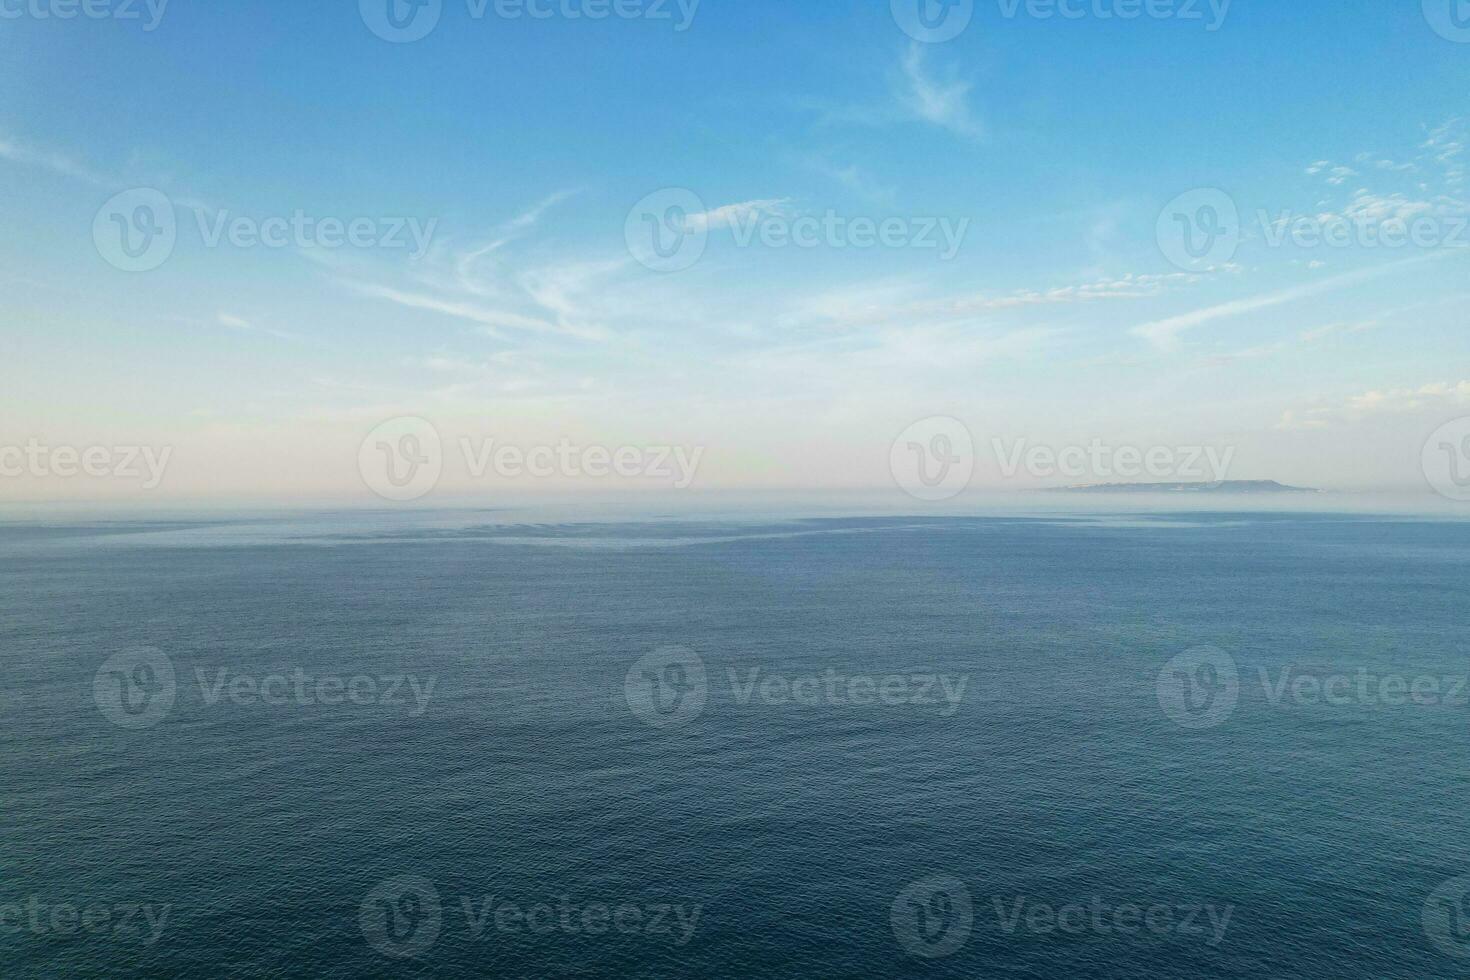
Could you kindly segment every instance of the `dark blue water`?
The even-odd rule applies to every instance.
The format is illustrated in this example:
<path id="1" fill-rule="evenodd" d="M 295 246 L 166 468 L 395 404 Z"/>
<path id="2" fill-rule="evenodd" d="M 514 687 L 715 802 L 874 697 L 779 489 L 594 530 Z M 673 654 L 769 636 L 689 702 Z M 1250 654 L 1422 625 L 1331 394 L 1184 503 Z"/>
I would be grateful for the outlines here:
<path id="1" fill-rule="evenodd" d="M 1055 521 L 955 519 L 518 526 L 463 517 L 408 526 L 365 518 L 0 525 L 0 977 L 550 976 L 737 977 L 1454 977 L 1470 969 L 1465 875 L 1470 873 L 1470 711 L 1466 699 L 1470 524 L 1318 516 Z"/>

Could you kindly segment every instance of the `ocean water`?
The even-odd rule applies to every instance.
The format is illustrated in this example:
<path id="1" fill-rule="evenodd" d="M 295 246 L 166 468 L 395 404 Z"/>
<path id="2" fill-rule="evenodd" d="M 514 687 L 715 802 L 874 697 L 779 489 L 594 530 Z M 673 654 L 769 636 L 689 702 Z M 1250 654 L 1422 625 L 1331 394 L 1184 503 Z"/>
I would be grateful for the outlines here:
<path id="1" fill-rule="evenodd" d="M 19 521 L 0 524 L 0 977 L 595 977 L 1436 978 L 1470 973 L 1470 657 L 1470 523 L 1308 514 L 518 523 L 513 514 Z"/>

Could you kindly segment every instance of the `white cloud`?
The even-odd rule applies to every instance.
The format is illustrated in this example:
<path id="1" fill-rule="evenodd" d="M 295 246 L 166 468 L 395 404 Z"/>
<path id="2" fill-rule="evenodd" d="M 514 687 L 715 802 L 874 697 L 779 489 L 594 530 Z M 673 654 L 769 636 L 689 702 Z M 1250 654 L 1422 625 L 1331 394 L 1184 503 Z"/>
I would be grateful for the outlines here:
<path id="1" fill-rule="evenodd" d="M 472 303 L 435 297 L 368 283 L 348 282 L 349 287 L 363 295 L 388 301 L 408 308 L 428 311 L 465 320 L 490 329 L 493 333 L 503 329 L 572 336 L 588 340 L 604 339 L 604 332 L 595 329 L 574 327 L 509 311 L 492 309 Z"/>
<path id="2" fill-rule="evenodd" d="M 1402 415 L 1453 406 L 1470 406 L 1470 379 L 1456 382 L 1434 382 L 1414 388 L 1379 388 L 1349 396 L 1340 404 L 1285 411 L 1275 428 L 1284 431 L 1330 428 L 1334 424 L 1357 422 L 1384 415 Z"/>
<path id="3" fill-rule="evenodd" d="M 1131 334 L 1146 340 L 1163 350 L 1175 349 L 1179 342 L 1179 336 L 1185 332 L 1216 320 L 1238 316 L 1281 305 L 1374 279 L 1406 265 L 1419 263 L 1426 259 L 1414 258 L 1353 272 L 1285 289 L 1264 295 L 1220 304 L 1137 326 L 1130 330 Z"/>
<path id="4" fill-rule="evenodd" d="M 903 82 L 899 95 L 902 105 L 916 118 L 941 127 L 968 138 L 975 138 L 982 135 L 982 127 L 975 118 L 968 102 L 973 84 L 953 77 L 946 81 L 937 80 L 928 74 L 925 62 L 926 56 L 924 46 L 916 42 L 909 47 L 902 60 Z"/>
<path id="5" fill-rule="evenodd" d="M 918 285 L 899 281 L 864 285 L 823 292 L 801 304 L 792 322 L 821 321 L 823 326 L 845 328 L 894 324 L 943 323 L 1021 309 L 1071 305 L 1101 301 L 1155 297 L 1174 285 L 1199 281 L 1197 276 L 1189 273 L 1123 275 L 1040 290 L 1025 289 L 1004 293 L 972 293 L 940 298 L 914 298 Z"/>
<path id="6" fill-rule="evenodd" d="M 685 225 L 692 231 L 711 230 L 716 228 L 742 225 L 762 215 L 782 216 L 788 214 L 787 208 L 790 198 L 760 199 L 726 205 L 698 214 L 687 215 Z"/>
<path id="7" fill-rule="evenodd" d="M 485 258 L 502 249 L 539 223 L 543 215 L 553 207 L 576 195 L 578 191 L 573 188 L 553 193 L 526 211 L 499 226 L 493 233 L 490 241 L 462 253 L 456 260 L 456 272 L 460 286 L 472 294 L 482 297 L 498 295 L 497 291 L 489 287 L 475 267 Z"/>
<path id="8" fill-rule="evenodd" d="M 0 133 L 0 158 L 21 165 L 39 168 L 64 176 L 104 187 L 119 185 L 119 181 L 99 173 L 61 154 L 28 145 Z"/>

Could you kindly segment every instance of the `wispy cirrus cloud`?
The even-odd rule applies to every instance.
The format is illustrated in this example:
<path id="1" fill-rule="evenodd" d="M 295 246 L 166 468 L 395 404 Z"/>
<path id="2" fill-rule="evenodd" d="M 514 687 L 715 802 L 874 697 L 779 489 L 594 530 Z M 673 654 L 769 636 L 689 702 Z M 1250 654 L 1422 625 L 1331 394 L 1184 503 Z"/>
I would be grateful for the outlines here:
<path id="1" fill-rule="evenodd" d="M 1136 326 L 1130 330 L 1130 334 L 1145 340 L 1162 350 L 1176 350 L 1182 334 L 1218 320 L 1236 317 L 1342 289 L 1375 279 L 1407 266 L 1422 263 L 1438 256 L 1412 258 L 1302 284 L 1262 295 L 1218 304 Z"/>
<path id="2" fill-rule="evenodd" d="M 970 101 L 974 83 L 960 77 L 953 68 L 940 74 L 931 68 L 925 46 L 915 42 L 903 51 L 894 72 L 890 74 L 889 90 L 885 98 L 865 103 L 834 104 L 819 100 L 803 100 L 797 103 L 800 108 L 815 111 L 821 124 L 884 127 L 918 122 L 936 126 L 968 140 L 984 137 L 984 128 Z"/>
<path id="3" fill-rule="evenodd" d="M 898 92 L 900 102 L 914 118 L 943 128 L 965 138 L 974 139 L 983 135 L 983 130 L 970 105 L 970 96 L 973 85 L 951 73 L 948 78 L 941 79 L 934 76 L 928 67 L 925 47 L 915 41 L 906 51 L 901 62 L 903 83 Z"/>
<path id="4" fill-rule="evenodd" d="M 819 154 L 807 154 L 800 158 L 800 163 L 809 170 L 832 180 L 865 201 L 882 206 L 892 206 L 899 196 L 896 188 L 882 183 L 865 169 L 857 164 L 838 164 Z"/>
<path id="5" fill-rule="evenodd" d="M 467 291 L 478 296 L 495 295 L 497 291 L 487 285 L 491 278 L 481 266 L 483 261 L 525 235 L 539 223 L 548 211 L 580 193 L 580 189 L 565 189 L 549 195 L 525 211 L 497 227 L 487 241 L 460 252 L 454 263 L 459 285 Z"/>
<path id="6" fill-rule="evenodd" d="M 745 224 L 763 215 L 790 216 L 789 197 L 753 200 L 725 205 L 699 214 L 688 215 L 685 220 L 686 227 L 692 231 L 702 231 Z"/>
<path id="7" fill-rule="evenodd" d="M 19 165 L 36 168 L 101 187 L 117 186 L 120 182 L 115 178 L 95 170 L 63 154 L 28 144 L 6 134 L 0 132 L 0 159 Z"/>
<path id="8" fill-rule="evenodd" d="M 846 328 L 905 323 L 916 324 L 945 322 L 1026 309 L 1155 297 L 1173 286 L 1196 282 L 1199 276 L 1183 272 L 1106 277 L 1044 289 L 1023 289 L 997 293 L 977 292 L 938 297 L 920 295 L 928 290 L 917 283 L 900 280 L 825 291 L 805 300 L 797 307 L 795 319 L 819 322 L 826 326 Z"/>
<path id="9" fill-rule="evenodd" d="M 494 309 L 469 302 L 398 289 L 377 284 L 349 281 L 346 285 L 362 295 L 387 301 L 408 308 L 436 313 L 466 321 L 488 329 L 495 335 L 504 330 L 571 336 L 586 340 L 603 340 L 606 336 L 603 331 L 587 328 L 581 328 L 510 311 Z"/>

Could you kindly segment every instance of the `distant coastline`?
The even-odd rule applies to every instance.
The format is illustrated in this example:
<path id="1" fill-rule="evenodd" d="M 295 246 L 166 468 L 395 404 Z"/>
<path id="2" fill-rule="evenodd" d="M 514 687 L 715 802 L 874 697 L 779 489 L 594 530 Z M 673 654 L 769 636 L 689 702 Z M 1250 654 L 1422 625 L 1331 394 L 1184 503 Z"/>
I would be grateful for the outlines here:
<path id="1" fill-rule="evenodd" d="M 1245 481 L 1150 483 L 1116 483 L 1081 485 L 1053 488 L 1043 488 L 1045 492 L 1078 493 L 1195 493 L 1228 494 L 1295 493 L 1323 493 L 1318 489 L 1286 485 L 1272 480 L 1249 480 Z"/>

